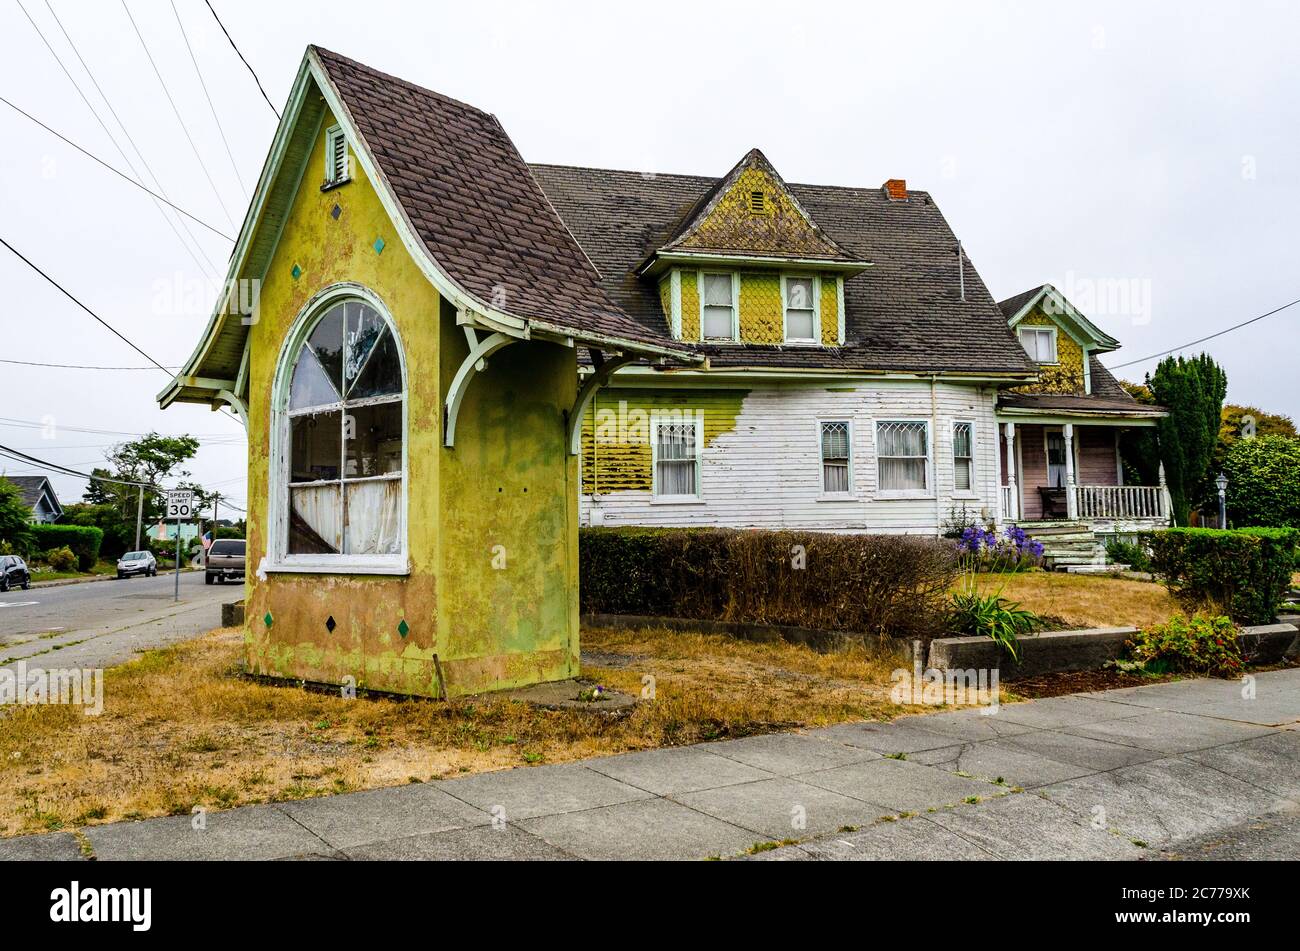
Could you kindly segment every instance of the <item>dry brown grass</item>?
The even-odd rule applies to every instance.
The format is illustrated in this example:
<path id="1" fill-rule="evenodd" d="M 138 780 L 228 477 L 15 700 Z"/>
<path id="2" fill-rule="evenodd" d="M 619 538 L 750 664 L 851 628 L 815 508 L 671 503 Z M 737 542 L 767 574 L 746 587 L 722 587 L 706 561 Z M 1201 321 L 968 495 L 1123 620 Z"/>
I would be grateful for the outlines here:
<path id="1" fill-rule="evenodd" d="M 1162 584 L 1103 576 L 1074 575 L 1055 572 L 1026 572 L 1014 574 L 976 574 L 976 587 L 983 593 L 992 593 L 1003 587 L 1003 596 L 1042 616 L 1061 619 L 1072 627 L 1135 626 L 1140 627 L 1163 623 L 1180 610 L 1178 603 Z"/>
<path id="2" fill-rule="evenodd" d="M 496 695 L 442 703 L 381 698 L 353 700 L 293 687 L 262 684 L 240 676 L 241 636 L 227 629 L 141 658 L 106 674 L 104 713 L 91 718 L 74 706 L 11 707 L 0 719 L 0 835 L 67 828 L 137 817 L 189 813 L 194 806 L 225 808 L 245 803 L 294 799 L 474 772 L 867 718 L 889 718 L 910 711 L 889 702 L 890 672 L 909 663 L 893 646 L 851 648 L 824 654 L 790 644 L 756 644 L 725 637 L 651 631 L 583 631 L 584 650 L 602 652 L 610 668 L 587 668 L 583 674 L 615 689 L 639 695 L 644 673 L 656 679 L 656 699 L 619 718 L 580 711 L 549 711 Z"/>

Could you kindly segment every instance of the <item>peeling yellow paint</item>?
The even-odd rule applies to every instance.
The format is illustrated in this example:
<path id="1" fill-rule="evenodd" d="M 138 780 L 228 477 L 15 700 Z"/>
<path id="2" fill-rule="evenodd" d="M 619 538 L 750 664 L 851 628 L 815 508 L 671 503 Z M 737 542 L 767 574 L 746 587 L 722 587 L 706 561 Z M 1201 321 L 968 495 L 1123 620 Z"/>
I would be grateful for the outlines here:
<path id="1" fill-rule="evenodd" d="M 1036 307 L 1017 323 L 1016 327 L 1029 326 L 1057 327 L 1057 363 L 1039 365 L 1040 380 L 1036 383 L 1025 387 L 1016 388 L 1016 392 L 1084 395 L 1086 391 L 1084 364 L 1085 355 L 1082 347 L 1054 320 Z"/>

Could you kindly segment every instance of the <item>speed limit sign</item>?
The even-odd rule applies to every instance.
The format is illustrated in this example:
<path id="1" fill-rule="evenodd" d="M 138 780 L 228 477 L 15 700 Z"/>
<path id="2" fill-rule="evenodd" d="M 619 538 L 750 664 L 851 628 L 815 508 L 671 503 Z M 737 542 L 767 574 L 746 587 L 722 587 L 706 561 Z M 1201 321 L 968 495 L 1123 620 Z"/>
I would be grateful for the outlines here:
<path id="1" fill-rule="evenodd" d="M 167 506 L 166 517 L 180 519 L 191 518 L 193 511 L 193 490 L 168 490 L 167 495 Z"/>

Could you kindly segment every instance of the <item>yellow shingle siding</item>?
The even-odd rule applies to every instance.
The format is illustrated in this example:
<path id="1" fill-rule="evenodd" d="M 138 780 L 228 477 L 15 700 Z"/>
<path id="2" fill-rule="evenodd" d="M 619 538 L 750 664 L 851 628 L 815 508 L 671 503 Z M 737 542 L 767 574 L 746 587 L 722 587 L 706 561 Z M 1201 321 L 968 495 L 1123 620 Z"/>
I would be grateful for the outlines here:
<path id="1" fill-rule="evenodd" d="M 682 318 L 681 339 L 689 341 L 699 341 L 701 332 L 700 325 L 700 302 L 697 284 L 697 274 L 693 271 L 682 271 L 681 276 L 681 304 Z"/>
<path id="2" fill-rule="evenodd" d="M 838 292 L 837 277 L 831 274 L 821 276 L 820 316 L 821 320 L 821 342 L 827 346 L 834 346 L 838 344 Z"/>
<path id="3" fill-rule="evenodd" d="M 779 274 L 770 272 L 754 272 L 740 274 L 740 332 L 742 343 L 781 344 L 784 339 L 784 326 L 782 292 L 782 282 Z"/>
<path id="4" fill-rule="evenodd" d="M 661 305 L 666 323 L 671 333 L 674 329 L 672 311 L 672 288 L 671 271 L 660 278 L 658 286 Z"/>
<path id="5" fill-rule="evenodd" d="M 778 182 L 758 168 L 748 168 L 740 174 L 733 185 L 717 202 L 711 211 L 679 244 L 682 250 L 748 250 L 763 253 L 778 253 L 796 257 L 835 254 L 839 250 L 813 227 Z M 764 211 L 756 214 L 751 208 L 751 197 L 756 191 L 763 193 Z"/>
<path id="6" fill-rule="evenodd" d="M 1053 319 L 1036 308 L 1016 325 L 1017 333 L 1020 327 L 1032 326 L 1057 327 L 1057 363 L 1040 365 L 1040 382 L 1016 389 L 1018 392 L 1084 395 L 1086 391 L 1084 364 L 1085 355 L 1082 347 Z"/>
<path id="7" fill-rule="evenodd" d="M 582 441 L 582 493 L 590 494 L 632 491 L 650 492 L 653 486 L 651 436 L 651 420 L 657 411 L 670 411 L 688 416 L 700 415 L 703 420 L 703 442 L 706 449 L 721 435 L 734 430 L 747 390 L 687 390 L 667 391 L 620 389 L 605 389 L 598 392 L 583 422 Z"/>

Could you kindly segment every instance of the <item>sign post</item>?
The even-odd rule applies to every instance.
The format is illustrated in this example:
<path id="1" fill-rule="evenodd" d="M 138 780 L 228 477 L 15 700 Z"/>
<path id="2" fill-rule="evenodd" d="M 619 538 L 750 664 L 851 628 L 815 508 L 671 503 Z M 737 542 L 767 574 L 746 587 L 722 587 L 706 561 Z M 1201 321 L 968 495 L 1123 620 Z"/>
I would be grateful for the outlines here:
<path id="1" fill-rule="evenodd" d="M 181 520 L 190 518 L 193 508 L 193 490 L 167 490 L 167 508 L 166 517 L 176 519 L 176 555 L 174 593 L 174 601 L 179 602 L 179 585 L 181 565 Z"/>

